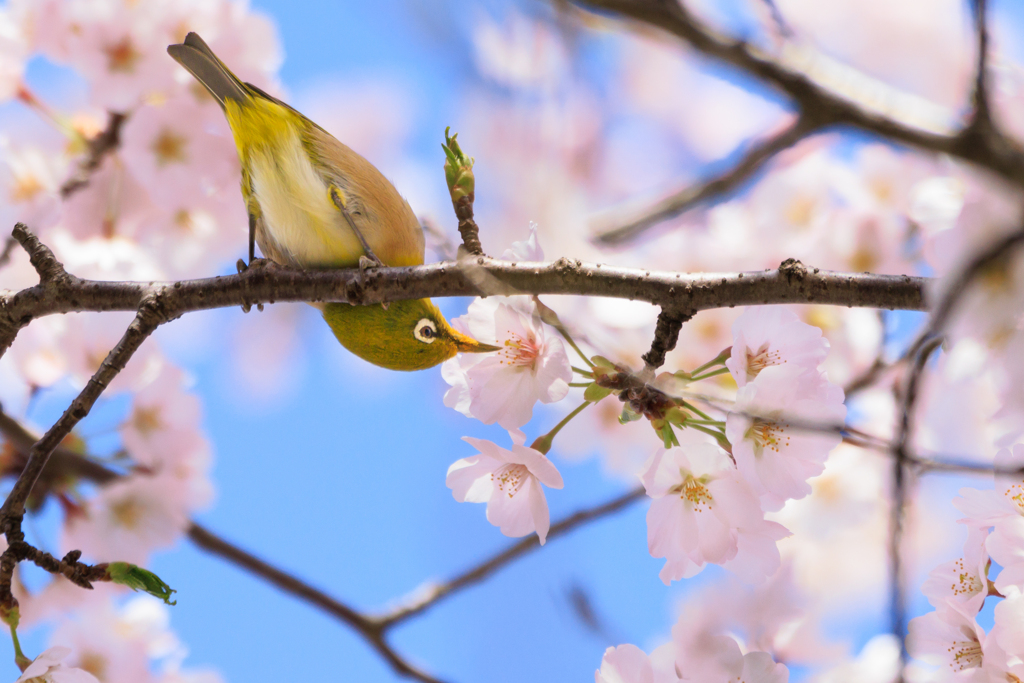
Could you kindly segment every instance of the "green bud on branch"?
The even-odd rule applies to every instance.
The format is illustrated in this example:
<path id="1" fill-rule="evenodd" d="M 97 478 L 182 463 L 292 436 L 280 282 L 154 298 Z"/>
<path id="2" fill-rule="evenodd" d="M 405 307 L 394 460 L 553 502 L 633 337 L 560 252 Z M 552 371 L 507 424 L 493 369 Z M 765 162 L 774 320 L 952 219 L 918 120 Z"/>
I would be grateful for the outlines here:
<path id="1" fill-rule="evenodd" d="M 475 178 L 472 170 L 474 159 L 465 155 L 458 144 L 457 133 L 449 135 L 450 126 L 445 129 L 445 141 L 442 145 L 446 158 L 444 169 L 447 183 L 453 203 L 456 203 L 464 197 L 472 197 L 475 191 Z"/>
<path id="2" fill-rule="evenodd" d="M 122 562 L 111 562 L 107 568 L 107 579 L 115 583 L 127 586 L 135 591 L 141 590 L 162 600 L 169 605 L 175 605 L 176 601 L 170 601 L 171 594 L 176 592 L 154 573 L 130 563 Z"/>

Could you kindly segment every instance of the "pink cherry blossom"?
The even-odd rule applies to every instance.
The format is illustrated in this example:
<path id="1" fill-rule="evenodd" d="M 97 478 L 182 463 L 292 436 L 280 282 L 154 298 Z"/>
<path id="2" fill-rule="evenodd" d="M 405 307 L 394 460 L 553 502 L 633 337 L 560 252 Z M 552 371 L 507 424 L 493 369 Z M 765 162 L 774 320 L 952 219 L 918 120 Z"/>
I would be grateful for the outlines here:
<path id="1" fill-rule="evenodd" d="M 998 602 L 994 610 L 994 625 L 987 639 L 996 641 L 1005 655 L 1010 655 L 1007 659 L 1015 663 L 1015 673 L 1018 678 L 1022 675 L 1024 655 L 1024 593 L 1017 592 Z"/>
<path id="2" fill-rule="evenodd" d="M 766 509 L 777 510 L 789 499 L 799 499 L 810 493 L 811 488 L 807 480 L 822 473 L 827 455 L 842 439 L 836 428 L 843 424 L 846 410 L 843 404 L 843 390 L 812 369 L 799 374 L 788 369 L 762 372 L 756 379 L 739 390 L 733 408 L 726 419 L 726 434 L 730 441 L 739 471 L 759 494 Z"/>
<path id="3" fill-rule="evenodd" d="M 445 393 L 444 403 L 465 415 L 476 418 L 487 424 L 497 423 L 508 429 L 515 429 L 526 424 L 532 417 L 533 406 L 538 400 L 545 403 L 557 402 L 567 395 L 572 371 L 562 340 L 550 334 L 540 320 L 492 297 L 475 300 L 469 307 L 467 314 L 452 321 L 455 328 L 481 341 L 499 346 L 499 352 L 484 354 L 464 354 L 443 363 L 441 376 L 453 387 Z"/>
<path id="4" fill-rule="evenodd" d="M 767 652 L 749 652 L 744 655 L 736 641 L 729 636 L 719 635 L 703 638 L 699 648 L 682 646 L 677 649 L 675 667 L 685 681 L 699 681 L 709 683 L 732 683 L 736 681 L 744 683 L 787 683 L 789 672 L 785 665 L 775 662 Z M 673 628 L 673 638 L 675 639 L 677 629 Z"/>
<path id="5" fill-rule="evenodd" d="M 994 562 L 998 563 L 1002 568 L 994 582 L 996 588 L 1004 595 L 1024 592 L 1024 517 L 1004 517 L 996 523 L 992 532 L 986 540 L 986 547 Z"/>
<path id="6" fill-rule="evenodd" d="M 642 650 L 633 644 L 624 644 L 619 646 L 607 648 L 603 656 L 600 669 L 595 672 L 595 683 L 674 683 L 680 680 L 675 672 L 672 654 L 673 644 L 666 644 L 649 656 Z"/>
<path id="7" fill-rule="evenodd" d="M 953 610 L 931 612 L 911 620 L 908 627 L 907 648 L 911 655 L 926 662 L 940 665 L 947 672 L 959 672 L 968 669 L 982 666 L 985 633 L 973 619 Z"/>
<path id="8" fill-rule="evenodd" d="M 512 450 L 503 449 L 490 441 L 469 437 L 462 438 L 479 451 L 478 455 L 456 461 L 449 467 L 446 482 L 458 502 L 487 503 L 486 515 L 489 522 L 499 527 L 505 536 L 520 537 L 536 531 L 541 544 L 545 543 L 550 524 L 547 502 L 541 485 L 558 489 L 563 488 L 563 479 L 553 463 L 537 450 L 524 446 L 525 436 L 520 430 L 513 430 L 509 432 L 513 442 Z"/>
<path id="9" fill-rule="evenodd" d="M 62 662 L 71 652 L 70 648 L 59 646 L 55 646 L 48 649 L 38 656 L 14 683 L 100 683 L 98 679 L 90 673 L 78 668 L 68 668 Z"/>
<path id="10" fill-rule="evenodd" d="M 183 484 L 186 492 L 186 503 L 191 511 L 210 502 L 213 492 L 208 472 L 210 464 L 210 446 L 201 429 L 201 408 L 198 397 L 186 390 L 186 379 L 183 372 L 164 359 L 160 364 L 151 380 L 132 396 L 132 408 L 120 429 L 124 448 L 136 463 L 146 468 L 151 474 L 164 475 Z"/>
<path id="11" fill-rule="evenodd" d="M 187 516 L 189 492 L 184 482 L 172 476 L 164 474 L 157 476 L 131 476 L 101 487 L 98 495 L 87 502 L 84 514 L 72 516 L 66 520 L 62 535 L 61 546 L 66 549 L 80 549 L 89 556 L 104 561 L 123 561 L 144 565 L 152 551 L 169 546 L 183 534 L 188 524 Z"/>
<path id="12" fill-rule="evenodd" d="M 988 554 L 985 550 L 985 542 L 989 532 L 977 527 L 971 527 L 968 532 L 968 538 L 964 548 L 964 556 L 940 565 L 930 573 L 929 578 L 922 584 L 922 592 L 937 610 L 952 609 L 972 620 L 981 608 L 988 593 L 987 574 Z"/>
<path id="13" fill-rule="evenodd" d="M 983 490 L 967 488 L 959 489 L 960 497 L 953 500 L 954 505 L 967 516 L 960 522 L 973 526 L 990 527 L 1004 520 L 1024 517 L 1024 475 L 1002 474 L 995 476 L 995 489 Z M 999 469 L 1010 471 L 1024 467 L 1024 444 L 1017 444 L 1010 448 L 1005 448 L 996 453 L 993 464 Z"/>
<path id="14" fill-rule="evenodd" d="M 135 625 L 125 619 L 123 613 L 115 608 L 113 602 L 109 598 L 104 602 L 76 612 L 70 617 L 66 615 L 52 636 L 51 642 L 66 643 L 72 646 L 72 654 L 68 661 L 89 672 L 106 683 L 149 683 L 154 679 L 149 670 L 149 657 L 147 652 L 151 639 Z M 137 597 L 129 605 L 136 603 Z"/>
<path id="15" fill-rule="evenodd" d="M 742 387 L 756 378 L 761 371 L 769 367 L 779 366 L 791 370 L 815 370 L 828 354 L 829 343 L 823 337 L 820 329 L 802 322 L 794 313 L 776 306 L 749 307 L 733 324 L 733 343 L 731 357 L 725 362 L 738 386 Z"/>
<path id="16" fill-rule="evenodd" d="M 750 570 L 763 576 L 773 573 L 779 567 L 779 554 L 774 542 L 786 534 L 785 529 L 776 523 L 765 521 L 755 493 L 741 478 L 723 451 L 713 444 L 703 443 L 684 448 L 660 449 L 651 457 L 641 477 L 648 496 L 654 499 L 647 514 L 649 552 L 654 557 L 667 559 L 659 576 L 665 584 L 700 573 L 707 562 L 721 564 L 736 557 L 742 547 Z"/>
<path id="17" fill-rule="evenodd" d="M 510 248 L 505 251 L 502 256 L 503 260 L 518 261 L 544 261 L 544 252 L 539 243 L 539 239 L 537 234 L 538 226 L 535 222 L 531 222 L 530 227 L 530 234 L 526 240 L 513 242 Z"/>

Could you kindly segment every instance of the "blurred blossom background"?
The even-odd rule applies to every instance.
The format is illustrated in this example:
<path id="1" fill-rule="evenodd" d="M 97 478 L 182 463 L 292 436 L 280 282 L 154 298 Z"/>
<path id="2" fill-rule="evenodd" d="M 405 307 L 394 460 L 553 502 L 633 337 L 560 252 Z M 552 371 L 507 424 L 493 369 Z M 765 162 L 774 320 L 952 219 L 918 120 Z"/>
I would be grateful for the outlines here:
<path id="1" fill-rule="evenodd" d="M 420 217 L 458 243 L 440 146 L 447 125 L 476 162 L 476 215 L 485 252 L 497 256 L 536 227 L 545 256 L 683 272 L 761 271 L 789 258 L 836 271 L 944 275 L 974 240 L 1014 224 L 1021 197 L 959 162 L 896 147 L 859 132 L 833 129 L 801 141 L 739 190 L 615 245 L 596 238 L 665 195 L 729 167 L 753 143 L 793 123 L 788 103 L 769 89 L 654 32 L 581 11 L 561 0 L 464 3 L 396 0 L 363 3 L 203 0 L 9 0 L 0 14 L 0 227 L 26 221 L 74 275 L 99 279 L 167 280 L 229 274 L 246 251 L 247 226 L 233 141 L 220 110 L 165 53 L 165 46 L 197 30 L 237 74 L 287 101 L 375 164 L 396 184 Z M 403 375 L 374 367 L 343 351 L 315 310 L 303 304 L 273 304 L 262 312 L 227 309 L 191 314 L 161 328 L 75 433 L 80 448 L 134 474 L 115 486 L 78 483 L 56 492 L 26 526 L 30 540 L 57 555 L 81 546 L 89 559 L 116 557 L 147 564 L 179 592 L 172 608 L 101 585 L 88 593 L 23 570 L 23 645 L 34 654 L 59 641 L 102 656 L 102 681 L 398 680 L 388 665 L 351 629 L 193 546 L 183 534 L 190 518 L 361 610 L 379 612 L 426 581 L 449 578 L 510 544 L 475 506 L 456 504 L 444 481 L 449 464 L 474 452 L 462 435 L 508 443 L 504 430 L 468 419 L 441 403 L 447 387 L 438 369 Z M 779 544 L 785 568 L 766 588 L 750 589 L 717 565 L 666 588 L 646 544 L 644 502 L 559 538 L 395 630 L 392 644 L 412 662 L 452 682 L 588 679 L 607 647 L 629 641 L 649 651 L 669 638 L 674 624 L 714 622 L 753 641 L 763 624 L 755 609 L 785 603 L 771 646 L 794 680 L 839 680 L 855 660 L 890 657 L 887 575 L 888 457 L 841 444 L 809 496 L 769 515 L 793 533 Z M 689 1 L 687 6 L 720 31 L 741 37 L 874 108 L 929 130 L 949 133 L 967 110 L 975 57 L 969 6 L 957 0 Z M 990 360 L 1005 329 L 965 322 L 926 380 L 917 444 L 985 462 L 1019 430 L 1021 407 L 1007 402 L 1007 380 Z M 0 362 L 0 400 L 5 411 L 39 432 L 52 425 L 132 319 L 126 314 L 71 314 L 35 321 Z M 660 440 L 645 422 L 618 425 L 619 402 L 606 401 L 584 412 L 560 434 L 550 455 L 565 479 L 565 489 L 547 492 L 552 521 L 627 491 Z M 838 386 L 902 352 L 924 315 L 794 305 L 832 344 L 824 369 Z M 958 556 L 965 534 L 951 500 L 966 479 L 932 474 L 920 481 L 909 516 L 906 550 L 912 614 L 929 610 L 918 586 L 936 564 Z M 657 308 L 623 300 L 546 297 L 589 350 L 636 367 L 650 344 Z M 992 2 L 992 97 L 998 122 L 1024 140 L 1024 11 L 1017 2 Z M 704 311 L 685 327 L 667 368 L 696 368 L 730 345 L 736 310 Z M 877 435 L 892 435 L 895 410 L 890 378 L 850 399 L 848 422 Z M 127 112 L 118 147 L 84 170 L 84 140 L 109 127 L 109 111 Z M 0 288 L 19 289 L 37 281 L 25 255 L 16 247 L 0 271 Z M 527 436 L 542 435 L 582 399 L 575 389 L 564 403 L 536 406 Z M 437 300 L 449 318 L 465 314 L 468 300 Z M 428 237 L 427 262 L 447 257 L 449 245 Z"/>

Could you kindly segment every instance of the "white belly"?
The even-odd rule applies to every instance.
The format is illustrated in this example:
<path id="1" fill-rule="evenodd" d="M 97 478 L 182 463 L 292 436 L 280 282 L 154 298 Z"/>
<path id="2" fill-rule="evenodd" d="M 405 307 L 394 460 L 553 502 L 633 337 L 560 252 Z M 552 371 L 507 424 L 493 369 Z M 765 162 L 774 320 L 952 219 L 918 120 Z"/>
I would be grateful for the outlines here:
<path id="1" fill-rule="evenodd" d="M 253 191 L 259 203 L 265 230 L 281 251 L 285 252 L 295 263 L 303 267 L 356 265 L 362 252 L 361 243 L 345 222 L 340 212 L 331 199 L 328 186 L 313 167 L 297 135 L 293 134 L 277 141 L 275 147 L 254 149 L 250 157 Z"/>

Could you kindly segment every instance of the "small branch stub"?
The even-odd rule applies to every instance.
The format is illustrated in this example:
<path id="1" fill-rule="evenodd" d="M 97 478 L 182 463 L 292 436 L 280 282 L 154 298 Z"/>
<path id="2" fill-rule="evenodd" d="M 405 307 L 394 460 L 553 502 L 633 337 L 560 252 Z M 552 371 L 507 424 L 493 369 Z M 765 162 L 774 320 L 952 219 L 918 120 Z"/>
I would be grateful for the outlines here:
<path id="1" fill-rule="evenodd" d="M 684 313 L 668 309 L 663 309 L 658 318 L 653 342 L 650 351 L 641 357 L 649 369 L 657 369 L 664 364 L 667 353 L 675 348 L 683 323 L 692 318 L 693 313 Z"/>

